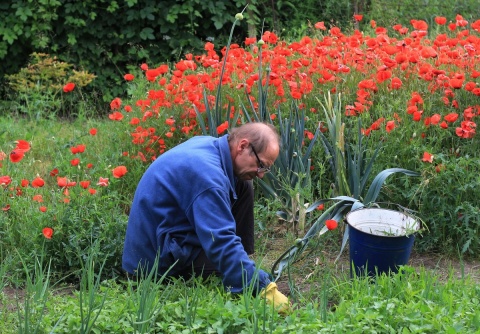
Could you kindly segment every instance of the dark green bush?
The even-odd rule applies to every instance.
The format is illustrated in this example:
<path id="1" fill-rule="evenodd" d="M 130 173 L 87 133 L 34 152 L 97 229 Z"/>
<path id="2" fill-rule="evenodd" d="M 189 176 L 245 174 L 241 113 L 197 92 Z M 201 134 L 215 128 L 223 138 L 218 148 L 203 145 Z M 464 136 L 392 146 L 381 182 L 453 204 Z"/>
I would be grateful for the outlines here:
<path id="1" fill-rule="evenodd" d="M 0 4 L 0 34 L 4 37 L 0 42 L 0 78 L 4 78 L 5 74 L 17 73 L 27 62 L 30 54 L 34 51 L 55 55 L 61 60 L 84 68 L 98 77 L 93 84 L 93 89 L 104 95 L 104 101 L 110 101 L 113 97 L 121 95 L 125 89 L 122 77 L 128 70 L 129 65 L 136 66 L 143 62 L 153 65 L 175 59 L 186 53 L 201 50 L 208 39 L 222 46 L 222 36 L 226 35 L 235 14 L 245 4 L 243 0 L 230 2 L 195 0 L 178 2 L 173 0 L 165 1 L 143 0 L 98 0 L 78 1 L 54 0 L 52 1 L 21 1 Z"/>

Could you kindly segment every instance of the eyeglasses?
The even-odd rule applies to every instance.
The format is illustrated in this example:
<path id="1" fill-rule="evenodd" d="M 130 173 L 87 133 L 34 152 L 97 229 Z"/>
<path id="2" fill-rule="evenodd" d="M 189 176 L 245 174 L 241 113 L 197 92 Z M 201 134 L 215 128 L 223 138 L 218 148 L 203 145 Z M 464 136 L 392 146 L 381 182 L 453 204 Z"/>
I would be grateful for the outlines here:
<path id="1" fill-rule="evenodd" d="M 270 172 L 271 168 L 270 167 L 266 167 L 263 163 L 259 158 L 253 145 L 251 144 L 249 145 L 251 146 L 253 153 L 254 153 L 258 163 L 257 173 L 266 173 Z"/>

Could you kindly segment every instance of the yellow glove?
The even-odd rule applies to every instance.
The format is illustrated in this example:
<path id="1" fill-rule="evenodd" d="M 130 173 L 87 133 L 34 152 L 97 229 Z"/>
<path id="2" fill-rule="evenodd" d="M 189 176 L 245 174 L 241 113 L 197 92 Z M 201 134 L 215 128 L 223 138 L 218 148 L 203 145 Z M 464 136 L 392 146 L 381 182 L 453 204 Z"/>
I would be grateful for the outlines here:
<path id="1" fill-rule="evenodd" d="M 271 305 L 273 305 L 276 310 L 281 314 L 287 314 L 291 312 L 291 305 L 287 297 L 282 293 L 278 291 L 276 283 L 272 282 L 265 288 L 261 291 L 260 295 L 262 298 L 266 298 L 267 302 Z"/>

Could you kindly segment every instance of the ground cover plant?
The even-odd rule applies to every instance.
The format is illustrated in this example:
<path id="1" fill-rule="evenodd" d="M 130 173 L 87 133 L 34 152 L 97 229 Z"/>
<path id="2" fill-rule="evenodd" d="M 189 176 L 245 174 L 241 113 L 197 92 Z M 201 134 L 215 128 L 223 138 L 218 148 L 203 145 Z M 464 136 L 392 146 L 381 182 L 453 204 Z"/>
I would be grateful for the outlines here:
<path id="1" fill-rule="evenodd" d="M 315 23 L 316 33 L 288 43 L 267 30 L 258 40 L 253 38 L 223 48 L 206 42 L 204 54 L 190 55 L 174 64 L 144 64 L 124 77 L 129 86 L 128 95 L 112 99 L 107 120 L 87 118 L 80 114 L 74 122 L 28 116 L 43 113 L 25 112 L 26 117 L 3 114 L 0 153 L 0 231 L 1 287 L 14 286 L 24 293 L 16 305 L 2 292 L 2 332 L 214 332 L 362 332 L 375 329 L 380 332 L 478 332 L 480 317 L 477 307 L 480 291 L 473 278 L 451 274 L 443 282 L 426 270 L 416 271 L 407 266 L 396 276 L 351 280 L 319 250 L 314 255 L 316 265 L 309 261 L 289 284 L 296 311 L 282 319 L 259 299 L 247 295 L 232 296 L 220 289 L 217 281 L 174 281 L 167 285 L 149 278 L 141 282 L 126 281 L 119 264 L 130 201 L 136 184 L 148 164 L 165 151 L 190 137 L 202 134 L 199 116 L 211 109 L 220 114 L 214 130 L 218 136 L 226 133 L 228 128 L 260 114 L 277 124 L 293 111 L 301 113 L 302 143 L 296 143 L 299 150 L 307 150 L 317 131 L 328 132 L 319 100 L 329 93 L 342 99 L 346 137 L 355 141 L 357 119 L 361 118 L 363 139 L 384 144 L 373 168 L 378 171 L 399 166 L 422 173 L 419 181 L 402 178 L 388 182 L 380 195 L 382 200 L 414 208 L 429 228 L 427 233 L 417 241 L 418 251 L 438 251 L 476 257 L 480 246 L 478 204 L 479 162 L 476 120 L 480 113 L 478 78 L 480 74 L 480 20 L 468 22 L 460 14 L 453 18 L 436 17 L 433 27 L 420 20 L 412 20 L 410 26 L 379 27 L 372 21 L 369 29 L 347 33 L 336 27 L 327 30 L 322 22 Z M 293 186 L 291 194 L 305 197 L 301 204 L 330 194 L 332 179 L 326 167 L 327 154 L 319 144 L 309 154 L 309 192 L 297 192 Z M 275 217 L 259 207 L 276 208 L 282 204 L 259 196 L 257 209 L 264 245 L 279 224 Z M 283 251 L 294 243 L 293 227 L 283 223 Z M 337 229 L 322 242 L 324 247 L 340 248 L 341 235 Z M 261 244 L 256 257 L 261 265 L 271 260 L 268 247 Z M 67 96 L 75 91 L 75 82 L 65 82 L 61 93 Z M 60 284 L 73 284 L 68 294 L 58 294 Z M 305 153 L 294 151 L 292 159 Z M 300 279 L 308 288 L 298 286 Z M 295 121 L 289 131 L 296 131 Z M 319 214 L 328 207 L 318 207 Z"/>

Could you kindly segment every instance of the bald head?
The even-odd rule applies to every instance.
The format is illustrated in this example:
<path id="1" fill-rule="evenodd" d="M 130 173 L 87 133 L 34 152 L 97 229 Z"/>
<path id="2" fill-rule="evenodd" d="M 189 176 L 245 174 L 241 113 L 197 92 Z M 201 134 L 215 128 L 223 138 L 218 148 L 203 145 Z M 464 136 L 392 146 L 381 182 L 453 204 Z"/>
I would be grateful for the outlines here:
<path id="1" fill-rule="evenodd" d="M 234 173 L 239 179 L 246 180 L 250 180 L 256 177 L 263 177 L 267 169 L 273 165 L 279 154 L 280 146 L 280 140 L 276 129 L 272 124 L 258 123 L 248 123 L 236 128 L 232 129 L 228 138 Z"/>
<path id="2" fill-rule="evenodd" d="M 276 129 L 273 125 L 265 123 L 255 122 L 251 122 L 243 125 L 239 127 L 231 129 L 229 137 L 229 141 L 230 145 L 235 145 L 239 140 L 243 139 L 247 139 L 255 148 L 258 152 L 262 152 L 266 150 L 269 145 L 280 147 L 280 141 L 278 133 Z"/>

